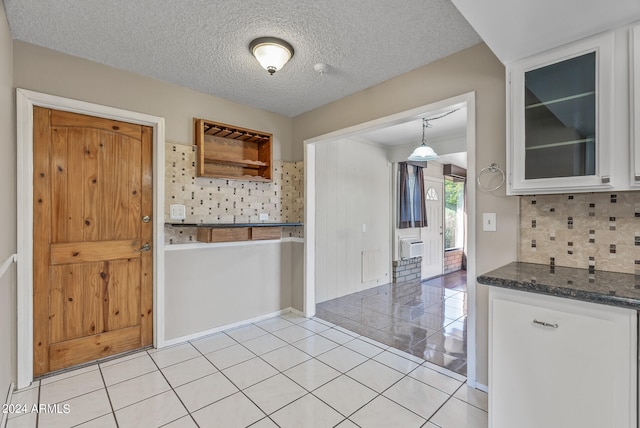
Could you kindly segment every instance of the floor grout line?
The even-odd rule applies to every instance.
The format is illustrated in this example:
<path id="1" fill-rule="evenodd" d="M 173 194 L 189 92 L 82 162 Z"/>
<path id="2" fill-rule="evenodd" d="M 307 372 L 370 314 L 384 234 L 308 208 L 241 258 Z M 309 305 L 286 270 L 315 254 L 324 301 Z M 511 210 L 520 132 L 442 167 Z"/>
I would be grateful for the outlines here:
<path id="1" fill-rule="evenodd" d="M 193 421 L 197 428 L 200 425 L 195 420 L 187 407 L 181 398 L 167 378 L 165 374 L 154 359 L 150 356 L 151 359 L 169 386 L 171 391 L 173 392 L 187 413 L 187 414 Z M 171 421 L 163 425 L 168 425 L 168 424 L 180 419 L 185 416 L 181 416 L 173 421 Z M 199 350 L 192 345 L 194 349 L 199 352 Z M 158 395 L 169 391 L 164 391 Z M 190 343 L 189 341 L 185 343 Z M 184 360 L 187 361 L 189 360 Z"/>
<path id="2" fill-rule="evenodd" d="M 373 339 L 375 344 L 365 340 L 366 336 L 350 330 L 347 328 L 336 325 L 320 332 L 316 332 L 312 330 L 308 329 L 312 334 L 304 338 L 291 341 L 283 339 L 276 335 L 275 332 L 297 325 L 303 328 L 300 324 L 289 321 L 284 318 L 280 317 L 279 318 L 291 323 L 292 325 L 269 331 L 253 323 L 237 328 L 238 329 L 249 326 L 253 326 L 261 329 L 265 333 L 241 342 L 224 331 L 202 338 L 192 341 L 188 341 L 175 346 L 187 345 L 196 351 L 196 355 L 160 368 L 159 364 L 149 352 L 145 352 L 170 388 L 169 389 L 145 398 L 134 403 L 129 404 L 123 408 L 138 404 L 144 401 L 170 391 L 174 394 L 195 425 L 199 426 L 192 413 L 199 411 L 220 401 L 231 397 L 239 392 L 264 415 L 250 425 L 256 424 L 268 418 L 274 425 L 279 426 L 272 417 L 276 413 L 307 396 L 311 396 L 323 403 L 339 415 L 341 418 L 337 425 L 347 421 L 359 426 L 350 418 L 354 415 L 372 403 L 373 401 L 382 397 L 423 420 L 425 422 L 420 426 L 426 426 L 431 419 L 450 401 L 461 388 L 466 386 L 466 381 L 461 383 L 451 394 L 419 379 L 409 376 L 421 368 L 431 370 L 443 376 L 447 375 L 424 365 L 431 362 L 430 361 L 419 358 L 422 362 L 420 363 L 397 353 L 390 351 L 388 345 Z M 401 403 L 384 395 L 388 391 L 407 378 L 434 389 L 439 392 L 446 395 L 444 402 L 427 418 L 415 412 Z M 191 412 L 187 407 L 175 388 L 184 386 L 219 372 L 226 380 L 238 390 L 230 394 Z M 343 414 L 327 402 L 322 399 L 317 395 L 317 391 L 332 382 L 338 380 L 342 376 L 353 381 L 362 386 L 371 390 L 375 393 L 372 398 L 351 412 L 347 415 Z M 275 377 L 281 374 L 304 392 L 301 396 L 290 402 L 280 406 L 272 411 L 268 412 L 264 409 L 245 392 L 246 390 Z M 275 374 L 269 376 L 245 388 L 241 388 L 223 371 L 249 361 L 255 358 L 271 367 L 275 370 Z M 164 371 L 165 370 L 193 360 L 204 356 L 208 364 L 218 371 L 207 374 L 175 387 L 172 385 Z M 372 361 L 376 363 L 381 364 L 385 367 L 400 375 L 398 379 L 385 386 L 378 391 L 378 388 L 374 389 L 368 385 L 366 381 L 361 381 L 353 377 L 349 373 L 360 367 Z M 330 379 L 318 385 L 309 385 L 309 389 L 288 375 L 286 372 L 311 361 L 325 365 L 329 368 L 337 372 L 337 376 Z M 253 356 L 249 359 L 232 365 L 221 370 L 218 366 L 208 359 L 207 355 L 223 350 L 235 345 L 239 345 Z M 267 361 L 264 357 L 270 353 L 287 347 L 289 347 L 304 354 L 308 359 L 296 363 L 291 366 L 287 364 L 280 365 L 287 368 L 282 370 Z M 338 369 L 333 365 L 325 362 L 318 358 L 332 351 L 348 351 L 346 355 L 353 355 L 353 353 L 359 356 L 358 359 L 363 358 L 361 362 L 343 371 Z M 206 354 L 205 354 L 193 343 L 199 340 L 220 335 L 223 334 L 235 343 L 222 347 Z M 275 339 L 282 340 L 285 344 L 261 353 L 255 352 L 242 343 L 265 336 L 270 335 L 267 340 Z M 319 337 L 332 343 L 336 346 L 316 354 L 316 350 L 313 350 L 314 355 L 294 345 L 296 344 L 315 337 Z M 399 370 L 387 363 L 375 359 L 386 352 L 399 359 L 405 360 L 410 364 L 415 364 L 415 366 L 409 370 Z M 107 395 L 111 412 L 117 427 L 119 427 L 119 423 L 117 419 L 102 367 L 98 363 L 97 368 L 101 377 L 104 389 Z M 321 334 L 330 330 L 343 334 L 350 338 L 342 343 L 335 341 L 345 339 L 337 335 L 333 340 Z M 356 346 L 356 341 L 361 341 L 366 344 L 378 348 L 374 349 L 362 345 L 359 351 Z M 153 373 L 154 371 L 130 378 L 114 384 L 115 385 Z M 485 410 L 464 400 L 458 399 L 467 405 L 482 411 L 487 412 Z M 112 367 L 125 362 L 133 360 L 139 357 L 134 357 L 119 363 L 114 363 L 108 367 Z M 38 403 L 40 400 L 42 382 L 38 386 Z M 184 415 L 163 425 L 168 425 L 186 416 Z M 155 350 L 154 356 L 165 349 Z M 39 424 L 38 415 L 36 415 L 36 428 Z M 88 421 L 81 422 L 85 423 L 104 416 L 102 415 Z M 447 376 L 453 380 L 460 382 L 460 380 L 449 376 Z M 382 348 L 375 343 L 378 343 L 388 348 Z M 348 345 L 353 344 L 355 349 L 351 349 Z M 409 356 L 413 354 L 402 351 Z"/>
<path id="3" fill-rule="evenodd" d="M 103 382 L 105 392 L 107 396 L 111 410 L 113 418 L 116 424 L 116 428 L 119 428 L 119 423 L 115 413 L 115 409 L 114 409 L 112 401 L 102 371 L 102 369 L 98 363 L 98 369 L 100 372 L 101 377 Z"/>

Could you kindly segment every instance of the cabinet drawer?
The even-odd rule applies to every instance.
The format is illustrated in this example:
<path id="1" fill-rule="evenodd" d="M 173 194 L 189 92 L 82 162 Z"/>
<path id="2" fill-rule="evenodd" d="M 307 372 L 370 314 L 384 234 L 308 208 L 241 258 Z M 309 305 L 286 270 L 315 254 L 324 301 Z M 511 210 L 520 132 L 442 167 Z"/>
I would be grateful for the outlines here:
<path id="1" fill-rule="evenodd" d="M 252 227 L 251 240 L 266 240 L 281 239 L 281 227 Z"/>
<path id="2" fill-rule="evenodd" d="M 197 233 L 197 240 L 201 242 L 206 242 L 210 243 L 217 242 L 222 242 L 245 241 L 251 240 L 251 228 L 247 227 L 242 227 L 240 228 L 198 228 Z"/>

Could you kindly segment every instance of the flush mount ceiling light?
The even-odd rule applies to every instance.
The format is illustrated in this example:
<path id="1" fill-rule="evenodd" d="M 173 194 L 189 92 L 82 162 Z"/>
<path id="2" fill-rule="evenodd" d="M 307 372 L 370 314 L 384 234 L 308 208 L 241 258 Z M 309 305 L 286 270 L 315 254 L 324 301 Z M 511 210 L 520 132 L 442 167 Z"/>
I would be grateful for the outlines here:
<path id="1" fill-rule="evenodd" d="M 432 161 L 438 159 L 438 156 L 434 150 L 426 145 L 425 132 L 426 128 L 431 126 L 426 118 L 423 118 L 422 137 L 422 144 L 416 148 L 413 152 L 408 158 L 409 161 Z"/>
<path id="2" fill-rule="evenodd" d="M 294 49 L 289 43 L 281 39 L 272 37 L 262 37 L 254 40 L 249 44 L 249 49 L 263 67 L 272 75 L 286 64 L 294 54 Z"/>

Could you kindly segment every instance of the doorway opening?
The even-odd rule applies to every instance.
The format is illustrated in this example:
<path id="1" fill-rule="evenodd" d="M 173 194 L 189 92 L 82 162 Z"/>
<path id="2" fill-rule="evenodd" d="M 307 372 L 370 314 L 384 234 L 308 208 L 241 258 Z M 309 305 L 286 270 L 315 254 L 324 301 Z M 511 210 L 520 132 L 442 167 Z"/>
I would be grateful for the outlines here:
<path id="1" fill-rule="evenodd" d="M 447 160 L 453 162 L 444 165 L 444 199 L 443 203 L 444 217 L 443 240 L 444 252 L 443 275 L 466 269 L 467 265 L 467 201 L 466 153 L 457 153 L 452 155 L 447 155 Z"/>
<path id="2" fill-rule="evenodd" d="M 418 343 L 434 345 L 423 349 L 420 358 L 424 358 L 426 349 L 439 352 L 433 342 L 439 332 L 439 340 L 454 341 L 448 330 L 455 328 L 466 332 L 465 341 L 456 340 L 455 354 L 441 355 L 439 364 L 466 374 L 470 384 L 475 384 L 475 282 L 466 279 L 475 277 L 475 222 L 470 221 L 466 232 L 467 271 L 444 277 L 444 225 L 434 224 L 438 251 L 425 250 L 429 255 L 439 253 L 440 261 L 432 264 L 440 267 L 427 278 L 419 274 L 417 282 L 398 288 L 393 281 L 393 264 L 404 261 L 400 256 L 400 239 L 408 237 L 426 241 L 428 230 L 397 229 L 397 183 L 396 179 L 397 163 L 405 160 L 421 137 L 415 136 L 403 142 L 398 129 L 413 127 L 419 134 L 422 118 L 440 114 L 455 108 L 465 107 L 466 112 L 462 128 L 464 133 L 457 143 L 442 141 L 442 147 L 434 147 L 439 154 L 466 152 L 469 176 L 475 174 L 475 93 L 469 93 L 338 131 L 306 141 L 305 153 L 306 183 L 305 256 L 305 315 L 326 316 L 327 301 L 352 295 L 350 305 L 345 303 L 334 314 L 352 322 L 346 328 L 383 343 L 380 335 L 376 338 L 360 321 L 366 318 L 377 320 L 376 329 L 390 336 L 401 336 L 409 351 L 411 345 Z M 427 164 L 426 176 L 441 188 L 440 205 L 444 202 L 444 165 L 436 162 Z M 353 306 L 359 297 L 367 297 L 371 312 L 357 315 Z M 467 197 L 467 216 L 475 218 L 475 189 L 469 187 Z M 343 199 L 329 200 L 327 188 L 343 190 Z M 364 188 L 353 184 L 366 174 L 378 180 L 372 188 L 372 179 L 364 179 Z M 388 145 L 371 137 L 377 134 L 383 136 L 393 134 Z M 460 315 L 442 324 L 434 320 L 445 313 L 449 316 Z M 378 207 L 376 218 L 369 217 L 371 203 Z M 429 201 L 429 189 L 434 186 L 425 185 L 425 199 Z M 444 208 L 434 208 L 440 215 L 444 224 Z M 453 357 L 457 358 L 456 364 L 446 364 Z M 370 269 L 374 265 L 378 266 L 377 272 Z"/>

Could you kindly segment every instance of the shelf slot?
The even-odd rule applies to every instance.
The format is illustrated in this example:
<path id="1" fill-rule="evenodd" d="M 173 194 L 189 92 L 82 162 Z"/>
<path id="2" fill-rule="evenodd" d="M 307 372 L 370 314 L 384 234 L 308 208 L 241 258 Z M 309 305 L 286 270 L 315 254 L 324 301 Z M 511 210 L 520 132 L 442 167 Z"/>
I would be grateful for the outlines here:
<path id="1" fill-rule="evenodd" d="M 550 148 L 565 146 L 581 144 L 595 142 L 595 138 L 587 138 L 583 139 L 568 141 L 539 145 L 528 147 L 526 147 L 526 150 L 534 150 Z"/>
<path id="2" fill-rule="evenodd" d="M 223 130 L 219 128 L 214 126 L 209 126 L 205 125 L 204 130 L 204 134 L 209 135 L 215 135 L 222 131 Z"/>
<path id="3" fill-rule="evenodd" d="M 583 93 L 574 95 L 560 98 L 548 101 L 532 104 L 524 107 L 528 109 L 540 107 L 568 101 L 595 95 L 595 91 L 591 91 Z"/>
<path id="4" fill-rule="evenodd" d="M 225 164 L 230 165 L 253 168 L 265 167 L 269 165 L 268 163 L 260 161 L 256 161 L 245 159 L 231 159 L 219 157 L 212 157 L 205 154 L 204 158 L 205 162 L 209 162 Z"/>
<path id="5" fill-rule="evenodd" d="M 217 174 L 212 178 L 219 178 L 231 180 L 251 181 L 258 182 L 271 182 L 271 179 L 267 179 L 260 176 L 246 175 L 231 175 Z"/>

